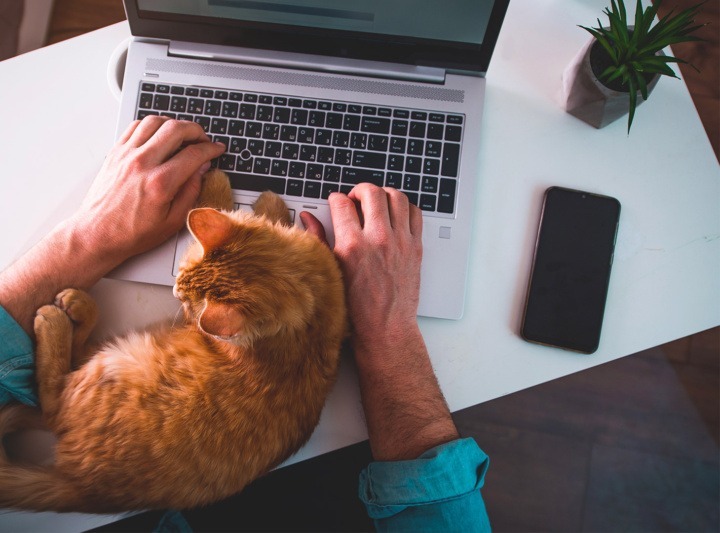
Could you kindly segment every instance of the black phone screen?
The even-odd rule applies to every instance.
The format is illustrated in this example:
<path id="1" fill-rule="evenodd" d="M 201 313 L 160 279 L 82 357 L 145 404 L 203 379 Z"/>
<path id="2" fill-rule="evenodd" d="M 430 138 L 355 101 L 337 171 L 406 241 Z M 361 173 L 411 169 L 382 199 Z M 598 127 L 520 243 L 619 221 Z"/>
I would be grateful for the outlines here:
<path id="1" fill-rule="evenodd" d="M 538 235 L 521 336 L 526 340 L 586 353 L 593 353 L 598 348 L 621 205 L 615 198 L 558 187 L 552 187 L 546 191 Z"/>

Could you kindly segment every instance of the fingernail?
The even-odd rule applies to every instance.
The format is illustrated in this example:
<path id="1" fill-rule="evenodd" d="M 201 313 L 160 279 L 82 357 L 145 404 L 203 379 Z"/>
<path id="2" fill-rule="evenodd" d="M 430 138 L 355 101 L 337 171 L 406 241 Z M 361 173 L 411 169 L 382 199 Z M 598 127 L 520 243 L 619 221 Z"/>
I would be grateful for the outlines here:
<path id="1" fill-rule="evenodd" d="M 200 172 L 203 173 L 204 173 L 209 170 L 211 166 L 211 162 L 209 161 L 205 163 L 200 167 Z"/>

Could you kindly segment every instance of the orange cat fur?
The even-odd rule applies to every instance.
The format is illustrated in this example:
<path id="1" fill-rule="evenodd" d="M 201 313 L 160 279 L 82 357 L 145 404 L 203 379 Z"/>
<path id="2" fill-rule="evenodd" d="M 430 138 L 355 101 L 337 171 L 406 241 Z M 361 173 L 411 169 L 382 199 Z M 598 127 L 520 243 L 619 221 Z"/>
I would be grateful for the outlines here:
<path id="1" fill-rule="evenodd" d="M 55 304 L 40 308 L 35 322 L 38 389 L 45 422 L 58 438 L 53 467 L 10 464 L 0 452 L 0 507 L 40 510 L 98 512 L 156 508 L 187 508 L 210 503 L 233 494 L 295 452 L 311 435 L 337 373 L 340 345 L 347 328 L 343 286 L 340 271 L 332 252 L 315 237 L 289 225 L 289 211 L 276 194 L 264 193 L 256 204 L 255 215 L 204 208 L 191 211 L 187 224 L 198 242 L 190 247 L 174 290 L 183 304 L 187 322 L 182 326 L 166 326 L 111 341 L 94 353 L 85 354 L 85 342 L 96 319 L 95 305 L 86 293 L 70 289 L 59 294 Z M 217 170 L 206 175 L 202 204 L 233 206 L 227 177 Z M 37 420 L 25 415 L 26 408 L 15 406 L 0 411 L 0 435 L 22 427 L 37 427 Z"/>

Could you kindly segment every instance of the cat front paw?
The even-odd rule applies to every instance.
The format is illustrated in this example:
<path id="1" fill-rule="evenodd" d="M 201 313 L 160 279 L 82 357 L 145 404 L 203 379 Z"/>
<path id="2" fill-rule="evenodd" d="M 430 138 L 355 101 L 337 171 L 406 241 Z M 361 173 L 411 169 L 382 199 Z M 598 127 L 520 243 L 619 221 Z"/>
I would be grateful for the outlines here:
<path id="1" fill-rule="evenodd" d="M 84 291 L 70 288 L 64 290 L 57 295 L 55 301 L 55 306 L 66 313 L 75 325 L 81 328 L 86 327 L 92 328 L 97 320 L 98 314 L 96 303 L 90 295 Z"/>
<path id="2" fill-rule="evenodd" d="M 34 333 L 39 343 L 51 339 L 56 339 L 66 335 L 68 336 L 72 335 L 73 325 L 68 315 L 61 309 L 54 305 L 46 305 L 38 309 L 34 321 Z"/>
<path id="3" fill-rule="evenodd" d="M 271 191 L 265 191 L 258 197 L 253 206 L 254 211 L 256 215 L 263 215 L 273 222 L 278 222 L 288 227 L 292 226 L 292 220 L 288 208 L 280 196 Z"/>
<path id="4" fill-rule="evenodd" d="M 229 211 L 234 210 L 234 201 L 229 178 L 226 173 L 218 169 L 212 169 L 203 176 L 199 198 L 197 203 L 197 207 L 207 207 Z"/>

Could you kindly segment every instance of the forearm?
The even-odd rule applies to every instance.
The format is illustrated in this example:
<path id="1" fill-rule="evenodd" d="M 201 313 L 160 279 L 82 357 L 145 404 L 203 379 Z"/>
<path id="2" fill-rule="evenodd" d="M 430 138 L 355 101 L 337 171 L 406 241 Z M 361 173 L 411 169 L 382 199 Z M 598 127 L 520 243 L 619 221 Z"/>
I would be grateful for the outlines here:
<path id="1" fill-rule="evenodd" d="M 354 345 L 362 399 L 371 446 L 375 460 L 388 461 L 413 459 L 431 448 L 458 438 L 459 436 L 435 376 L 426 347 L 416 324 L 396 333 L 387 332 L 382 340 L 372 339 L 368 345 L 359 339 L 355 339 Z"/>
<path id="2" fill-rule="evenodd" d="M 0 304 L 18 323 L 32 337 L 34 316 L 38 308 L 53 301 L 58 292 L 66 288 L 89 288 L 108 272 L 120 263 L 120 258 L 104 247 L 93 245 L 88 236 L 91 228 L 84 228 L 82 224 L 71 219 L 60 224 L 37 244 L 0 274 Z"/>

